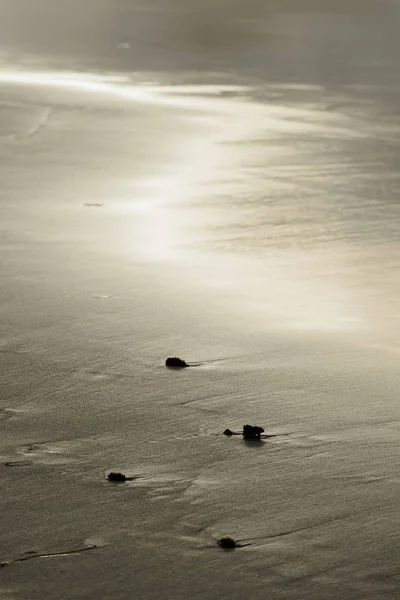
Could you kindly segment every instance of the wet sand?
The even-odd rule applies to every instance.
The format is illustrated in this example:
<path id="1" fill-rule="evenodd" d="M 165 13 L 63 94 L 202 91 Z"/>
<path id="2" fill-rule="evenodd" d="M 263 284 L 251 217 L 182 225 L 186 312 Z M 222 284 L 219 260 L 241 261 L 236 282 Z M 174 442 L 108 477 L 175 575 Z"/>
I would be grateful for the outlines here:
<path id="1" fill-rule="evenodd" d="M 52 71 L 43 66 L 9 65 L 0 73 L 1 241 L 0 454 L 1 492 L 0 597 L 6 600 L 125 598 L 196 598 L 375 599 L 398 595 L 398 438 L 398 230 L 396 155 L 400 130 L 397 114 L 375 88 L 337 90 L 313 84 L 253 84 L 238 76 L 234 89 L 223 78 L 211 87 L 183 84 L 182 75 L 164 73 L 161 87 L 136 74 Z M 239 432 L 245 423 L 258 424 L 275 437 L 255 444 L 221 434 L 226 427 Z M 179 371 L 164 368 L 165 357 L 177 355 L 200 366 Z M 229 535 L 244 546 L 229 552 L 218 547 L 217 539 Z M 106 481 L 111 470 L 135 479 L 121 485 Z"/>

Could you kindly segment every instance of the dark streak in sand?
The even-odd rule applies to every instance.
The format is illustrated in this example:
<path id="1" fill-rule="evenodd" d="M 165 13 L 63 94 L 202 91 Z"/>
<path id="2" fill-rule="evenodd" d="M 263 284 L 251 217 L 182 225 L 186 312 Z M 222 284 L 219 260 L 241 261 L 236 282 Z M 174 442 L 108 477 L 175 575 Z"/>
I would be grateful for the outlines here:
<path id="1" fill-rule="evenodd" d="M 86 551 L 93 550 L 99 548 L 100 547 L 96 545 L 84 547 L 81 548 L 63 551 L 50 553 L 39 553 L 31 552 L 26 556 L 21 557 L 7 561 L 0 561 L 0 567 L 8 566 L 15 563 L 22 562 L 29 560 L 43 558 L 48 558 L 66 556 L 70 555 L 79 554 Z"/>
<path id="2" fill-rule="evenodd" d="M 347 513 L 345 514 L 336 516 L 313 524 L 298 528 L 299 529 L 293 529 L 274 534 L 256 537 L 250 539 L 256 540 L 258 539 L 267 540 L 290 536 L 304 531 L 308 531 L 316 529 L 322 527 L 330 526 L 336 522 L 348 519 L 348 518 L 353 517 L 355 513 Z M 243 538 L 238 542 L 245 542 L 250 538 Z"/>
<path id="3" fill-rule="evenodd" d="M 21 461 L 15 460 L 17 461 L 8 461 L 4 463 L 4 466 L 9 467 L 21 467 L 30 466 L 34 464 L 33 461 Z"/>
<path id="4" fill-rule="evenodd" d="M 57 442 L 52 442 L 48 440 L 43 441 L 29 444 L 28 444 L 22 447 L 21 452 L 26 455 L 32 453 L 36 452 L 40 452 L 46 445 L 47 444 L 55 443 Z"/>

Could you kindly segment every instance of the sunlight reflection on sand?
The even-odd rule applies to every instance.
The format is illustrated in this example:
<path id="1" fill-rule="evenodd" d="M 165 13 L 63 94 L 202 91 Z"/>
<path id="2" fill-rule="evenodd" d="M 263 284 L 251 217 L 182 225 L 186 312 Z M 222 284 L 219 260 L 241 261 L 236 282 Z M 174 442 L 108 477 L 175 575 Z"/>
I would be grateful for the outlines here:
<path id="1" fill-rule="evenodd" d="M 352 314 L 350 299 L 337 281 L 333 283 L 319 279 L 318 270 L 307 262 L 307 272 L 289 266 L 276 257 L 271 266 L 250 260 L 238 261 L 234 246 L 229 254 L 210 252 L 202 246 L 197 248 L 191 237 L 196 217 L 200 217 L 196 235 L 201 239 L 203 229 L 213 225 L 211 221 L 202 223 L 210 198 L 201 207 L 200 214 L 183 210 L 192 196 L 196 196 L 200 182 L 219 183 L 224 176 L 229 178 L 223 192 L 235 195 L 236 188 L 235 175 L 243 173 L 242 163 L 243 149 L 235 144 L 239 141 L 251 142 L 254 137 L 271 134 L 278 135 L 311 130 L 318 134 L 332 129 L 335 135 L 353 135 L 343 124 L 330 121 L 331 115 L 324 117 L 319 111 L 297 110 L 283 106 L 252 103 L 245 99 L 227 99 L 219 96 L 224 90 L 242 93 L 247 88 L 227 86 L 181 86 L 133 85 L 127 78 L 77 73 L 22 72 L 13 70 L 0 72 L 0 83 L 43 87 L 85 93 L 132 102 L 202 112 L 211 121 L 201 131 L 187 140 L 184 159 L 176 165 L 175 175 L 132 181 L 132 190 L 128 189 L 107 208 L 119 221 L 118 238 L 113 241 L 123 252 L 134 255 L 137 248 L 147 260 L 159 262 L 180 262 L 183 267 L 189 263 L 197 265 L 205 288 L 220 293 L 226 281 L 234 282 L 227 285 L 228 302 L 252 306 L 255 320 L 273 314 L 292 328 L 324 330 L 358 328 L 362 322 Z M 266 147 L 263 151 L 263 162 L 267 162 L 270 150 Z M 291 152 L 296 163 L 296 148 L 291 146 L 285 150 Z M 255 171 L 252 186 L 260 185 Z M 264 193 L 268 195 L 268 184 L 263 179 Z M 293 257 L 293 265 L 298 265 L 301 256 Z M 216 189 L 213 184 L 208 193 L 214 196 Z M 140 217 L 140 228 L 132 221 Z M 213 130 L 211 126 L 214 118 L 218 126 Z M 221 223 L 227 226 L 225 214 Z M 235 245 L 234 239 L 228 243 Z"/>
<path id="2" fill-rule="evenodd" d="M 230 103 L 218 98 L 219 94 L 225 91 L 243 91 L 248 88 L 231 86 L 168 86 L 146 85 L 132 85 L 128 78 L 108 76 L 101 76 L 87 73 L 33 72 L 3 70 L 0 74 L 0 83 L 19 84 L 51 87 L 100 94 L 113 95 L 121 99 L 144 103 L 191 109 L 207 110 L 212 106 L 213 110 L 223 109 L 229 111 Z M 216 96 L 218 101 L 214 98 L 196 98 L 195 95 L 205 91 L 209 94 Z M 184 93 L 185 97 L 178 95 Z"/>

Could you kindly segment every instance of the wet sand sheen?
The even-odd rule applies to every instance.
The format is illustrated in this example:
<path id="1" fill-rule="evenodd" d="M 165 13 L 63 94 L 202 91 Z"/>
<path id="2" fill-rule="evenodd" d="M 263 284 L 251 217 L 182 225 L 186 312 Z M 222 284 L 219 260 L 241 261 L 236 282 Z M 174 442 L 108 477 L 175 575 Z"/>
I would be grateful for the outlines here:
<path id="1" fill-rule="evenodd" d="M 131 106 L 132 97 L 110 98 L 107 90 L 79 90 L 58 99 L 58 88 L 44 91 L 34 86 L 28 92 L 7 88 L 8 93 L 56 107 L 36 134 L 3 143 L 2 152 L 8 162 L 2 178 L 11 194 L 2 194 L 6 215 L 2 296 L 5 328 L 0 357 L 3 382 L 2 471 L 5 493 L 2 515 L 2 560 L 10 563 L 1 571 L 4 588 L 11 597 L 33 600 L 58 597 L 106 598 L 159 597 L 161 585 L 166 597 L 239 598 L 251 591 L 253 597 L 311 598 L 334 597 L 375 598 L 381 593 L 394 593 L 398 582 L 396 544 L 398 425 L 396 358 L 369 349 L 369 338 L 350 325 L 329 338 L 274 326 L 274 309 L 252 316 L 254 298 L 242 293 L 239 300 L 215 285 L 223 268 L 229 265 L 228 281 L 243 270 L 217 252 L 198 251 L 199 229 L 193 228 L 196 245 L 191 247 L 185 200 L 201 197 L 215 163 L 208 155 L 203 177 L 192 158 L 193 143 L 201 155 L 229 134 L 228 119 L 221 122 L 217 101 L 189 100 L 163 94 L 164 100 Z M 270 433 L 291 433 L 256 446 L 222 436 L 225 427 L 239 428 L 248 421 L 260 423 Z M 177 373 L 164 368 L 164 359 L 170 354 L 205 363 L 199 368 Z M 247 131 L 254 114 L 245 101 L 230 110 L 244 119 L 235 125 L 235 136 Z M 250 544 L 228 555 L 215 542 L 226 534 Z M 114 469 L 139 478 L 122 486 L 109 485 L 105 475 Z M 47 558 L 25 561 L 30 551 Z M 229 166 L 229 152 L 221 169 L 224 177 Z M 177 221 L 167 222 L 175 207 Z M 147 222 L 146 207 L 155 207 Z M 214 282 L 206 288 L 207 272 Z M 89 547 L 94 551 L 69 555 Z"/>

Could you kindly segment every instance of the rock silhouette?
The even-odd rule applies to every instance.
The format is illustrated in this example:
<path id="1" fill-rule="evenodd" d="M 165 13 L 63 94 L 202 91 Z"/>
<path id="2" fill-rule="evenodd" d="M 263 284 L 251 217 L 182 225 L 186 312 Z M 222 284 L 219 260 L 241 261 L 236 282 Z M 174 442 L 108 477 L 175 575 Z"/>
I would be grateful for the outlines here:
<path id="1" fill-rule="evenodd" d="M 189 366 L 185 361 L 177 357 L 168 357 L 165 364 L 167 367 L 178 368 L 184 368 Z"/>
<path id="2" fill-rule="evenodd" d="M 223 434 L 227 436 L 242 435 L 244 439 L 249 440 L 261 440 L 261 435 L 264 431 L 264 429 L 258 426 L 244 425 L 243 428 L 242 434 L 233 431 L 229 429 L 224 430 Z M 275 437 L 267 435 L 266 437 Z"/>
<path id="3" fill-rule="evenodd" d="M 239 547 L 237 543 L 232 538 L 228 537 L 225 537 L 218 540 L 218 546 L 225 549 L 233 549 Z"/>
<path id="4" fill-rule="evenodd" d="M 121 482 L 129 481 L 133 480 L 133 477 L 127 477 L 123 474 L 118 472 L 110 472 L 107 477 L 109 481 L 122 483 Z"/>
<path id="5" fill-rule="evenodd" d="M 234 435 L 234 431 L 233 433 L 230 429 L 227 429 L 222 433 L 227 436 L 231 436 Z"/>
<path id="6" fill-rule="evenodd" d="M 264 433 L 264 429 L 263 428 L 258 426 L 244 425 L 243 428 L 243 432 L 242 434 L 244 439 L 251 440 L 260 440 L 261 433 Z"/>

